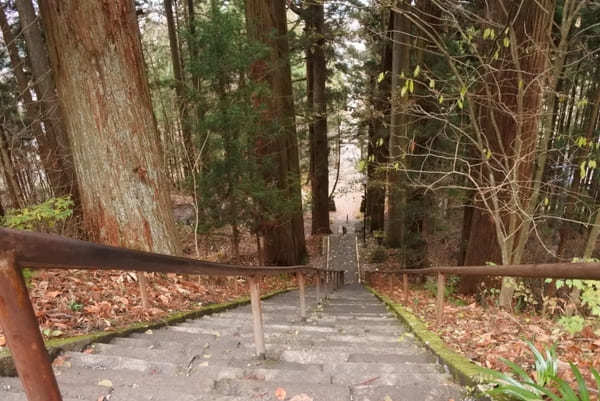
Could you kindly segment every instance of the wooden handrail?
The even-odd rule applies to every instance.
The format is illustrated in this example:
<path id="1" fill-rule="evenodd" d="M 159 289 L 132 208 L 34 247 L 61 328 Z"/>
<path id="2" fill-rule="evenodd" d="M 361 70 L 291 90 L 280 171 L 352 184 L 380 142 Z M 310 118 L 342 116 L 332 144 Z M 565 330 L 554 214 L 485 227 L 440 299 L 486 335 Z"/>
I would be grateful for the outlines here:
<path id="1" fill-rule="evenodd" d="M 323 269 L 305 265 L 297 266 L 248 266 L 217 263 L 98 244 L 54 235 L 0 228 L 0 325 L 3 329 L 18 372 L 29 401 L 62 401 L 61 396 L 39 328 L 21 271 L 21 268 L 106 270 L 110 269 L 147 272 L 233 276 L 244 276 L 248 278 L 251 299 L 256 351 L 259 358 L 265 358 L 264 332 L 259 287 L 257 277 L 287 273 L 298 274 L 300 317 L 305 319 L 304 276 L 308 273 L 317 274 L 317 285 L 320 287 L 321 275 L 335 280 L 337 287 L 343 285 L 343 271 Z M 317 296 L 320 302 L 320 288 Z"/>
<path id="2" fill-rule="evenodd" d="M 17 262 L 22 267 L 64 269 L 88 269 L 101 270 L 110 269 L 148 272 L 235 276 L 256 274 L 261 275 L 275 275 L 283 273 L 305 273 L 323 270 L 306 265 L 292 266 L 259 266 L 237 265 L 218 263 L 122 248 L 73 239 L 55 235 L 25 231 L 0 228 L 0 251 L 14 250 Z"/>
<path id="3" fill-rule="evenodd" d="M 445 275 L 472 276 L 490 276 L 534 278 L 571 279 L 594 280 L 600 280 L 600 263 L 579 263 L 559 263 L 504 265 L 466 266 L 446 266 L 412 269 L 401 269 L 393 271 L 388 270 L 378 271 L 380 270 L 365 272 L 369 274 L 398 275 L 403 275 L 403 283 L 404 301 L 408 304 L 408 275 L 437 275 L 436 313 L 438 324 L 443 323 Z"/>
<path id="4" fill-rule="evenodd" d="M 476 276 L 501 276 L 512 277 L 535 278 L 574 279 L 595 280 L 600 280 L 600 263 L 578 263 L 555 263 L 533 264 L 505 265 L 465 266 L 446 266 L 412 269 L 402 269 L 391 271 L 372 271 L 369 273 L 390 274 L 432 275 L 439 273 L 463 276 L 463 275 Z"/>

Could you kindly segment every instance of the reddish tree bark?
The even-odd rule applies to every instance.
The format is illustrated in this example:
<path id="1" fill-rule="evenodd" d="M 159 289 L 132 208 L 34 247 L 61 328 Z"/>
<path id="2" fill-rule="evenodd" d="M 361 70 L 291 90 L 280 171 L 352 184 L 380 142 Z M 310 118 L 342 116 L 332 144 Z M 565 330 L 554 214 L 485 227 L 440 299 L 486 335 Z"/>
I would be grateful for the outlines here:
<path id="1" fill-rule="evenodd" d="M 267 182 L 277 186 L 291 205 L 289 213 L 274 220 L 263 221 L 261 231 L 265 239 L 264 243 L 265 263 L 270 264 L 292 265 L 300 263 L 306 254 L 300 187 L 298 145 L 297 141 L 288 44 L 286 10 L 284 2 L 275 0 L 250 0 L 245 3 L 249 39 L 262 43 L 270 50 L 269 55 L 253 64 L 249 77 L 256 82 L 263 82 L 270 91 L 269 97 L 261 96 L 255 100 L 258 107 L 263 108 L 262 115 L 265 130 L 269 134 L 261 133 L 256 140 L 258 157 L 270 159 L 271 168 L 263 168 L 263 174 Z"/>
<path id="2" fill-rule="evenodd" d="M 40 4 L 59 96 L 65 111 L 65 120 L 72 147 L 79 184 L 85 227 L 92 239 L 103 243 L 168 254 L 176 254 L 178 248 L 175 240 L 173 219 L 166 182 L 163 175 L 162 160 L 144 64 L 138 27 L 133 2 L 126 0 L 115 0 L 108 2 L 69 0 L 43 0 Z"/>
<path id="3" fill-rule="evenodd" d="M 488 3 L 487 14 L 494 26 L 509 27 L 514 38 L 490 71 L 486 84 L 491 96 L 487 93 L 481 96 L 482 102 L 479 107 L 479 123 L 489 149 L 494 157 L 490 158 L 489 162 L 494 172 L 493 176 L 497 183 L 507 179 L 508 172 L 514 169 L 520 197 L 524 205 L 530 195 L 529 184 L 533 176 L 532 171 L 543 96 L 542 86 L 546 65 L 547 49 L 554 10 L 554 0 L 545 0 L 533 2 L 517 2 L 501 1 Z M 499 239 L 496 233 L 497 224 L 483 206 L 481 199 L 475 198 L 469 236 L 465 257 L 465 265 L 481 265 L 488 261 L 498 263 L 512 263 L 511 259 L 502 261 Z M 475 291 L 479 279 L 463 279 L 462 289 L 467 292 Z M 487 180 L 488 174 L 483 169 L 480 178 L 483 186 L 493 185 Z M 500 200 L 507 200 L 510 194 L 500 194 Z M 508 217 L 511 211 L 502 212 L 503 217 Z"/>

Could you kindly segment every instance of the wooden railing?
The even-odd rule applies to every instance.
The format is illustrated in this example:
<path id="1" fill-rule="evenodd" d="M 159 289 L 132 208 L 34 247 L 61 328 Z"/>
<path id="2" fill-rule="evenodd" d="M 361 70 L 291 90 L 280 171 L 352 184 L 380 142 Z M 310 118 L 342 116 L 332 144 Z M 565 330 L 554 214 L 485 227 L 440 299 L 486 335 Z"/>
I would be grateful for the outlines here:
<path id="1" fill-rule="evenodd" d="M 392 271 L 373 271 L 365 272 L 365 278 L 368 283 L 371 275 L 376 274 L 395 276 L 402 276 L 404 301 L 408 304 L 408 275 L 437 275 L 436 318 L 439 325 L 443 320 L 445 279 L 446 275 L 469 276 L 490 276 L 534 278 L 569 279 L 600 280 L 600 263 L 556 263 L 554 264 L 536 264 L 477 266 L 448 266 L 414 269 L 404 269 Z"/>
<path id="2" fill-rule="evenodd" d="M 230 276 L 245 276 L 248 280 L 250 293 L 254 335 L 257 357 L 265 358 L 264 331 L 258 277 L 288 273 L 296 274 L 299 291 L 299 312 L 302 319 L 306 319 L 305 276 L 310 273 L 316 277 L 316 299 L 321 300 L 321 284 L 323 279 L 326 290 L 338 288 L 344 283 L 344 272 L 316 268 L 309 266 L 247 266 L 223 264 L 120 248 L 71 239 L 59 236 L 0 228 L 0 326 L 3 330 L 17 371 L 22 382 L 29 401 L 62 401 L 60 393 L 21 271 L 22 268 L 54 269 L 79 269 L 102 270 L 112 269 L 130 271 Z"/>

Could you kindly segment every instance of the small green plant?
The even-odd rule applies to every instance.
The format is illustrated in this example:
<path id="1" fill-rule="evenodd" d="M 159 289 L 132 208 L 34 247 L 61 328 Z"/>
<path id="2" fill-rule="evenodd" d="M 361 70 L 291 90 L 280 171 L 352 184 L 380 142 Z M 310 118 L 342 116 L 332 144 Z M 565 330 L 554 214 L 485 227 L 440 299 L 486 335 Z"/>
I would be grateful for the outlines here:
<path id="1" fill-rule="evenodd" d="M 83 305 L 77 302 L 76 300 L 72 300 L 68 305 L 71 311 L 76 312 L 80 311 L 83 309 Z"/>
<path id="2" fill-rule="evenodd" d="M 35 205 L 21 209 L 15 209 L 9 210 L 4 218 L 0 220 L 0 226 L 17 229 L 40 231 L 48 231 L 53 229 L 57 223 L 65 220 L 73 214 L 73 202 L 70 196 L 63 196 L 65 197 L 51 198 L 41 204 Z M 34 273 L 29 268 L 23 268 L 22 273 L 27 287 L 29 287 Z"/>
<path id="3" fill-rule="evenodd" d="M 444 294 L 446 298 L 450 298 L 456 291 L 457 286 L 460 280 L 459 276 L 450 276 L 446 281 L 445 289 Z M 432 296 L 437 296 L 437 283 L 434 278 L 428 277 L 424 285 L 424 289 L 428 291 Z"/>
<path id="4" fill-rule="evenodd" d="M 32 280 L 34 274 L 32 270 L 28 268 L 25 268 L 21 270 L 22 272 L 23 278 L 27 287 L 29 288 L 31 284 L 31 280 Z"/>
<path id="5" fill-rule="evenodd" d="M 386 248 L 382 246 L 378 246 L 373 249 L 369 255 L 369 262 L 372 263 L 383 263 L 387 259 L 387 255 Z"/>
<path id="6" fill-rule="evenodd" d="M 73 202 L 70 196 L 63 196 L 65 197 L 51 198 L 43 203 L 20 209 L 9 210 L 7 214 L 2 221 L 2 225 L 6 227 L 11 228 L 26 230 L 45 231 L 53 229 L 57 223 L 64 221 L 73 214 Z"/>
<path id="7" fill-rule="evenodd" d="M 564 287 L 576 291 L 575 293 L 579 295 L 579 300 L 583 306 L 585 306 L 591 315 L 600 317 L 600 281 L 594 280 L 564 279 L 554 280 L 556 288 L 559 289 Z M 598 263 L 600 260 L 594 258 L 590 259 L 575 258 L 571 261 L 574 263 Z M 551 283 L 553 279 L 546 279 L 545 283 Z"/>
<path id="8" fill-rule="evenodd" d="M 572 336 L 580 332 L 584 329 L 585 325 L 585 319 L 577 314 L 573 316 L 564 316 L 559 319 L 558 324 L 567 332 Z"/>
<path id="9" fill-rule="evenodd" d="M 511 369 L 512 374 L 497 372 L 493 373 L 497 387 L 487 392 L 492 396 L 507 396 L 517 400 L 528 401 L 540 401 L 549 399 L 553 401 L 590 401 L 590 392 L 580 371 L 574 364 L 569 364 L 577 383 L 577 389 L 571 388 L 569 384 L 558 376 L 558 360 L 554 347 L 545 350 L 545 356 L 534 346 L 529 343 L 530 348 L 535 358 L 535 380 L 530 377 L 521 367 L 514 363 L 505 359 L 501 360 Z M 600 391 L 600 374 L 592 368 L 591 372 L 596 382 L 597 390 Z"/>

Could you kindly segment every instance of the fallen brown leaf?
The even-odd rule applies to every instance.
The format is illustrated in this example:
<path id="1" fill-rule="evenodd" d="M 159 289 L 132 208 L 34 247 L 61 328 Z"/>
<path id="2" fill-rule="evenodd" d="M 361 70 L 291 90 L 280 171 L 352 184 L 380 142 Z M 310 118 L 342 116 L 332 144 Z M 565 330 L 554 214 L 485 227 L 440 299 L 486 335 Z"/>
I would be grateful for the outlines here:
<path id="1" fill-rule="evenodd" d="M 275 391 L 275 395 L 278 399 L 282 401 L 285 399 L 287 394 L 285 389 L 278 387 Z"/>

